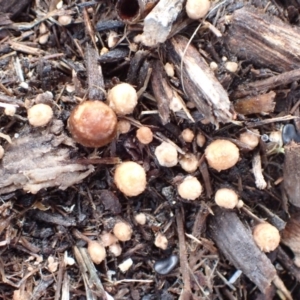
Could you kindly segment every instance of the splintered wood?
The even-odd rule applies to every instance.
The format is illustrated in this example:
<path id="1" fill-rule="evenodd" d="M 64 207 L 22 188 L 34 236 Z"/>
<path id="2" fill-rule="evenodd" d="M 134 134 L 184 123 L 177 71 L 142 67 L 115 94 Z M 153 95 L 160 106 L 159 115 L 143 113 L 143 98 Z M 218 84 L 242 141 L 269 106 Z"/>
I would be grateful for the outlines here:
<path id="1" fill-rule="evenodd" d="M 283 23 L 279 18 L 272 16 L 272 17 L 255 9 L 245 8 L 235 10 L 230 19 L 231 24 L 226 35 L 226 43 L 231 52 L 238 56 L 241 59 L 250 61 L 256 65 L 263 67 L 267 67 L 276 71 L 281 72 L 292 70 L 300 67 L 300 58 L 299 54 L 300 44 L 300 29 L 297 27 L 293 27 L 286 23 Z"/>
<path id="2" fill-rule="evenodd" d="M 200 113 L 213 124 L 218 127 L 220 123 L 227 123 L 231 121 L 233 117 L 232 113 L 230 110 L 230 102 L 227 93 L 215 76 L 213 72 L 199 53 L 197 49 L 191 45 L 188 46 L 188 39 L 181 36 L 177 36 L 166 42 L 167 48 L 166 54 L 167 54 L 169 60 L 174 64 L 178 78 L 182 78 L 182 84 L 187 96 L 196 106 Z"/>
<path id="3" fill-rule="evenodd" d="M 144 26 L 143 33 L 141 39 L 144 45 L 152 47 L 152 46 L 156 46 L 160 43 L 164 43 L 167 39 L 171 31 L 173 23 L 175 22 L 183 7 L 184 0 L 161 0 L 154 8 L 146 17 L 144 21 Z"/>
<path id="4" fill-rule="evenodd" d="M 93 165 L 84 165 L 73 162 L 69 157 L 71 148 L 66 145 L 72 146 L 74 142 L 62 132 L 63 126 L 62 122 L 57 120 L 49 130 L 39 131 L 41 130 L 34 131 L 28 126 L 25 127 L 19 137 L 12 140 L 12 143 L 8 145 L 4 158 L 2 160 L 2 166 L 0 170 L 1 183 L 0 184 L 0 194 L 8 193 L 20 189 L 34 194 L 43 188 L 54 187 L 58 187 L 61 189 L 65 189 L 81 181 L 94 171 Z"/>

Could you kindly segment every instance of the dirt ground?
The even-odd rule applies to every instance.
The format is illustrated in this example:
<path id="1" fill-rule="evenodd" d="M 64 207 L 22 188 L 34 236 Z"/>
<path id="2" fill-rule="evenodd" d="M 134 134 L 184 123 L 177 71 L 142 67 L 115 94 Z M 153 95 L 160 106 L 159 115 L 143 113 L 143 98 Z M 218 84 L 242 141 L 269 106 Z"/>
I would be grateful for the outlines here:
<path id="1" fill-rule="evenodd" d="M 0 238 L 0 299 L 56 299 L 116 299 L 150 300 L 197 299 L 300 299 L 300 217 L 299 212 L 300 174 L 299 135 L 300 55 L 299 0 L 212 1 L 204 18 L 193 20 L 188 17 L 185 10 L 186 1 L 162 0 L 169 9 L 160 9 L 150 28 L 146 29 L 147 18 L 158 6 L 148 11 L 153 1 L 0 0 L 0 146 Z M 69 129 L 68 120 L 75 107 L 87 100 L 108 102 L 108 91 L 124 81 L 137 91 L 138 102 L 132 113 L 124 114 L 117 113 L 118 129 L 111 142 L 99 148 L 86 147 L 75 141 Z M 116 166 L 125 161 L 134 161 L 146 171 L 146 186 L 140 194 L 127 196 L 115 180 Z M 231 166 L 218 169 L 210 163 L 207 147 L 217 140 L 228 141 L 238 152 L 239 158 Z M 29 110 L 37 104 L 46 104 L 54 112 L 49 121 L 39 127 L 30 122 Z M 257 225 L 270 223 L 273 234 L 263 236 L 263 242 L 274 242 L 280 235 L 280 244 L 265 250 L 253 237 Z M 179 187 L 189 175 L 201 184 L 202 193 L 192 200 L 182 194 Z M 156 148 L 166 142 L 177 153 L 178 163 L 165 167 L 158 157 Z M 235 192 L 237 201 L 232 208 L 220 207 L 215 200 L 215 194 L 222 187 Z M 143 144 L 137 136 L 137 130 L 142 127 L 152 129 L 153 141 Z M 129 226 L 129 238 L 116 238 L 116 223 Z M 129 20 L 129 15 L 135 14 L 138 6 L 142 9 L 136 20 Z M 197 165 L 189 170 L 183 164 L 194 159 Z M 245 132 L 253 136 L 248 143 L 241 138 Z M 187 187 L 188 193 L 197 189 Z M 217 151 L 225 151 L 222 145 Z"/>

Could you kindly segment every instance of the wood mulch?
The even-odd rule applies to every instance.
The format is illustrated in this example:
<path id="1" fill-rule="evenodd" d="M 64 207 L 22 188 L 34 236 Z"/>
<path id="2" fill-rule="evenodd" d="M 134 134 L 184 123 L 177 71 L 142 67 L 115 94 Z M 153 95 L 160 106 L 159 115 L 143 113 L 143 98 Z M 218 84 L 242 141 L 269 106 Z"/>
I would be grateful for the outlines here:
<path id="1" fill-rule="evenodd" d="M 136 1 L 0 0 L 0 142 L 5 154 L 0 162 L 0 299 L 63 299 L 128 299 L 139 300 L 164 299 L 300 299 L 300 156 L 299 151 L 300 57 L 299 0 L 211 1 L 211 7 L 205 18 L 193 21 L 186 16 L 184 0 Z M 127 82 L 137 90 L 139 101 L 132 115 L 118 116 L 118 121 L 126 121 L 131 127 L 127 133 L 118 132 L 116 137 L 109 145 L 96 149 L 83 147 L 72 139 L 67 124 L 71 112 L 77 104 L 88 99 L 106 101 L 107 92 L 120 82 Z M 203 193 L 194 201 L 181 198 L 176 188 L 188 174 L 179 164 L 173 167 L 161 167 L 155 155 L 155 150 L 163 141 L 175 146 L 180 159 L 194 153 L 199 167 L 189 175 L 196 176 L 203 186 Z M 113 178 L 115 167 L 122 161 L 133 161 L 143 166 L 147 175 L 147 186 L 143 194 L 128 198 L 117 188 Z M 106 246 L 106 259 L 99 264 L 94 264 L 87 249 L 89 241 L 100 241 L 104 232 L 111 232 L 118 221 L 123 221 L 131 226 L 133 233 L 129 241 L 118 243 L 123 251 L 117 256 Z M 219 172 L 208 165 L 205 155 L 205 148 L 216 139 L 231 141 L 239 148 L 240 159 L 233 167 Z M 282 243 L 274 250 L 265 254 L 255 243 L 252 235 L 253 227 L 263 222 L 271 223 L 280 233 Z M 33 127 L 28 123 L 27 110 L 38 102 L 50 105 L 54 113 L 51 122 L 43 127 Z M 233 209 L 218 208 L 214 200 L 215 192 L 222 187 L 233 189 L 240 199 L 238 206 Z M 141 144 L 136 137 L 136 130 L 144 125 L 152 130 L 155 139 L 148 145 Z M 252 129 L 259 138 L 259 144 L 254 149 L 240 140 L 240 135 Z M 187 128 L 196 136 L 191 142 L 186 142 L 180 133 Z M 167 239 L 167 246 L 160 248 L 154 244 L 158 236 Z M 136 216 L 141 213 L 147 220 L 141 225 Z M 203 145 L 195 138 L 200 135 L 204 140 Z M 124 262 L 133 264 L 123 270 Z"/>

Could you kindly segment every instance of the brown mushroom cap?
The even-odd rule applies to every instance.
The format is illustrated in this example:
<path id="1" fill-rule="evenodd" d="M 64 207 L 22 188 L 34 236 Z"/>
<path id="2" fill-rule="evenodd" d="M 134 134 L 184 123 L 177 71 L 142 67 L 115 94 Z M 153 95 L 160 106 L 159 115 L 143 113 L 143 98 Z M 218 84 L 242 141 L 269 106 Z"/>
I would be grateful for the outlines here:
<path id="1" fill-rule="evenodd" d="M 114 138 L 116 134 L 117 130 L 117 118 L 115 113 L 109 106 L 104 103 L 100 101 L 86 101 L 76 106 L 72 112 L 68 121 L 68 127 L 71 134 L 74 140 L 84 146 L 89 147 L 101 147 L 111 142 Z"/>

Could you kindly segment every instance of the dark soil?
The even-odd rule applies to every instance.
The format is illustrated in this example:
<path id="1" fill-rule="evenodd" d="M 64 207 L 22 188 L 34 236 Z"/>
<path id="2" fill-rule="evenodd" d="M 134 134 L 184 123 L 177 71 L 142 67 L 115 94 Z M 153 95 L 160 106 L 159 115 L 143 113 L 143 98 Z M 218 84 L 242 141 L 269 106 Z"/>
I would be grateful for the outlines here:
<path id="1" fill-rule="evenodd" d="M 199 21 L 190 21 L 183 10 L 180 14 L 166 43 L 151 48 L 135 42 L 136 35 L 143 33 L 143 19 L 135 24 L 125 24 L 118 19 L 115 1 L 78 1 L 64 0 L 61 8 L 57 9 L 58 1 L 14 1 L 0 0 L 0 137 L 5 153 L 0 165 L 0 299 L 132 299 L 137 300 L 164 299 L 300 299 L 300 271 L 299 254 L 300 236 L 297 197 L 300 173 L 295 166 L 300 165 L 298 151 L 286 163 L 281 131 L 289 123 L 292 129 L 284 138 L 286 145 L 298 141 L 300 80 L 298 73 L 298 52 L 277 64 L 260 59 L 260 52 L 247 53 L 247 44 L 242 40 L 234 47 L 241 30 L 246 37 L 249 32 L 225 20 L 237 10 L 246 8 L 262 14 L 264 18 L 283 28 L 299 28 L 299 1 L 213 1 L 213 11 L 195 34 Z M 67 128 L 67 123 L 70 113 L 77 104 L 87 99 L 105 100 L 106 92 L 120 82 L 128 82 L 142 93 L 133 114 L 118 119 L 131 122 L 130 132 L 120 134 L 107 146 L 97 149 L 86 148 L 74 142 Z M 199 93 L 203 106 L 185 92 L 183 84 L 189 89 L 190 78 L 177 76 L 182 68 L 175 65 L 175 76 L 168 77 L 161 66 L 175 59 L 171 50 L 173 36 L 188 38 L 208 64 L 216 62 L 218 66 L 213 79 L 221 84 L 229 97 L 231 119 L 226 122 L 217 117 L 220 106 L 215 107 Z M 185 153 L 194 153 L 199 161 L 199 167 L 192 174 L 203 184 L 203 193 L 195 201 L 185 200 L 178 195 L 177 186 L 188 174 L 179 165 L 169 168 L 160 166 L 153 151 L 162 141 L 170 141 L 177 145 L 180 157 Z M 86 251 L 88 239 L 101 241 L 101 233 L 111 231 L 119 220 L 130 223 L 133 231 L 132 239 L 120 243 L 123 252 L 117 257 L 107 249 L 106 259 L 98 265 L 92 263 Z M 127 197 L 118 190 L 113 179 L 115 167 L 121 161 L 134 161 L 143 166 L 147 174 L 147 189 L 137 197 Z M 228 170 L 218 172 L 207 165 L 204 153 L 206 146 L 218 138 L 230 140 L 240 148 L 240 158 L 237 164 Z M 252 241 L 251 229 L 260 221 L 266 221 L 276 226 L 283 236 L 283 243 L 272 252 L 264 254 Z M 33 127 L 27 121 L 27 109 L 38 102 L 50 105 L 55 113 L 52 120 L 46 127 Z M 215 207 L 214 194 L 222 186 L 236 191 L 245 206 L 229 211 Z M 157 93 L 157 87 L 165 79 L 171 91 L 176 91 L 184 101 L 183 109 L 177 112 L 170 111 L 166 90 Z M 239 134 L 254 128 L 259 130 L 260 143 L 253 151 L 239 141 Z M 150 127 L 156 138 L 148 145 L 143 145 L 136 139 L 136 130 L 142 125 Z M 189 127 L 196 134 L 201 133 L 207 138 L 203 147 L 198 146 L 195 139 L 190 143 L 184 141 L 180 132 Z M 251 105 L 255 108 L 250 114 L 234 111 L 236 101 L 246 97 L 255 98 Z M 265 187 L 260 187 L 253 174 L 253 160 L 255 156 L 260 158 Z M 167 237 L 168 247 L 164 250 L 154 245 L 155 237 L 160 233 Z M 134 262 L 127 271 L 121 272 L 118 266 L 129 257 Z M 238 70 L 232 73 L 226 69 L 226 61 L 238 62 Z M 256 266 L 263 264 L 268 271 L 255 270 L 247 273 L 249 262 Z M 134 217 L 139 213 L 145 213 L 147 220 L 145 225 L 138 224 Z M 7 105 L 16 106 L 16 113 L 12 116 L 3 111 Z M 116 44 L 109 50 L 108 41 L 116 32 Z M 282 84 L 274 80 L 280 75 L 287 79 Z M 264 87 L 258 87 L 257 82 L 270 79 Z M 272 140 L 273 131 L 279 133 L 279 141 Z M 291 219 L 294 223 L 285 230 L 285 223 Z M 108 53 L 97 57 L 104 47 L 108 49 Z M 213 118 L 203 113 L 208 106 Z M 62 26 L 62 16 L 66 17 L 68 24 Z M 238 234 L 243 234 L 237 243 L 233 243 Z M 267 56 L 270 51 L 263 47 L 263 55 Z M 241 47 L 246 47 L 246 55 L 241 54 Z M 260 282 L 256 281 L 259 271 L 262 277 Z M 220 31 L 221 37 L 217 37 L 214 29 Z M 284 186 L 284 173 L 289 183 Z M 277 274 L 283 285 L 276 283 Z M 262 93 L 266 100 L 257 99 Z M 260 50 L 264 42 L 258 41 Z"/>

